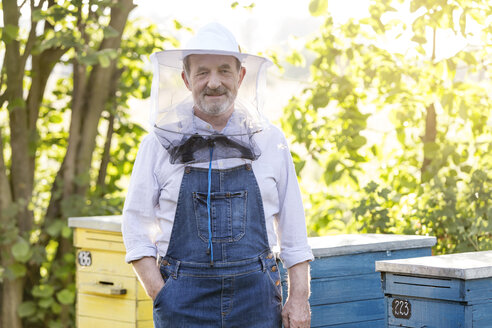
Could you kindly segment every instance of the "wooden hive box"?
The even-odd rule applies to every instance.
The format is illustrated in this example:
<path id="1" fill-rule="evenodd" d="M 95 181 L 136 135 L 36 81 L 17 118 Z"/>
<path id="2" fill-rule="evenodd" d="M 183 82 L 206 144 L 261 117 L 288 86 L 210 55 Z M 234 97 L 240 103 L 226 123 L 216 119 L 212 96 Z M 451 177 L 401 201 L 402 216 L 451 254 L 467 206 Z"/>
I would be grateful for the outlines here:
<path id="1" fill-rule="evenodd" d="M 399 260 L 376 262 L 376 269 L 381 272 L 386 303 L 387 315 L 387 327 L 466 328 L 481 328 L 492 327 L 492 251 L 483 251 Z"/>
<path id="2" fill-rule="evenodd" d="M 364 328 L 372 328 L 385 327 L 385 299 L 382 291 L 380 274 L 375 271 L 375 261 L 386 259 L 398 259 L 430 255 L 432 246 L 436 243 L 435 237 L 398 235 L 372 234 L 351 234 L 308 238 L 316 260 L 311 263 L 311 294 L 310 301 L 312 313 L 311 327 L 347 328 L 351 327 Z M 287 291 L 285 269 L 281 267 L 284 296 Z"/>
<path id="3" fill-rule="evenodd" d="M 121 216 L 102 216 L 100 217 L 69 218 L 69 226 L 74 228 L 74 244 L 77 253 L 76 276 L 77 299 L 76 304 L 76 324 L 78 328 L 153 328 L 152 313 L 152 301 L 146 294 L 135 274 L 131 265 L 125 262 L 125 250 L 121 233 Z"/>
<path id="4" fill-rule="evenodd" d="M 385 326 L 385 304 L 380 275 L 375 270 L 375 261 L 425 256 L 431 254 L 431 248 L 436 242 L 434 237 L 373 234 L 356 234 L 308 238 L 316 259 L 311 265 L 311 287 L 312 327 L 326 327 L 339 328 L 343 327 L 376 328 Z M 152 302 L 141 286 L 131 266 L 124 261 L 125 251 L 121 234 L 121 216 L 105 216 L 103 217 L 82 217 L 69 219 L 69 226 L 74 228 L 74 244 L 77 250 L 76 284 L 77 288 L 76 320 L 78 328 L 138 328 L 153 327 L 152 316 Z M 286 272 L 280 264 L 283 278 L 284 295 L 286 295 Z"/>

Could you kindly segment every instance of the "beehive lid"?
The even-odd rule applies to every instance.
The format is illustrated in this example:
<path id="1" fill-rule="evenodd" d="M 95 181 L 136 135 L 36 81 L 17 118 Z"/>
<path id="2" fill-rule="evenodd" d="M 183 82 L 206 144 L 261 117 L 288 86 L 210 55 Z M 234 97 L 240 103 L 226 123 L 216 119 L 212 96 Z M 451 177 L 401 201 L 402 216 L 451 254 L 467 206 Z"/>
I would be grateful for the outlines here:
<path id="1" fill-rule="evenodd" d="M 380 261 L 376 261 L 376 271 L 414 275 L 431 276 L 462 279 L 466 280 L 486 278 L 492 277 L 492 251 L 483 251 L 481 252 L 472 252 L 434 256 L 430 256 L 414 258 Z"/>
<path id="2" fill-rule="evenodd" d="M 313 237 L 309 238 L 309 243 L 315 257 L 320 257 L 337 256 L 351 254 L 408 249 L 431 247 L 436 244 L 436 238 L 427 236 L 406 235 L 384 234 L 344 234 L 340 235 L 317 237 Z"/>
<path id="3" fill-rule="evenodd" d="M 68 226 L 75 228 L 82 228 L 98 230 L 118 232 L 121 232 L 121 228 L 122 216 L 120 215 L 114 215 L 110 216 L 103 216 L 81 217 L 72 217 L 68 219 Z"/>

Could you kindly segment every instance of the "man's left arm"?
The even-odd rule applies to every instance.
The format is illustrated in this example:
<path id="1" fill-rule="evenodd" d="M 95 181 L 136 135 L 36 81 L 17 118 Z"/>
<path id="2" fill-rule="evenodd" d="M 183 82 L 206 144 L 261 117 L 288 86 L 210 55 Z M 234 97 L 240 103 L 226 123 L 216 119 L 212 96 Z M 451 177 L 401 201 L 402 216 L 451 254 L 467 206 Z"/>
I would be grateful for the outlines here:
<path id="1" fill-rule="evenodd" d="M 311 316 L 309 303 L 310 289 L 310 282 L 309 265 L 308 261 L 305 261 L 288 268 L 288 297 L 282 312 L 282 321 L 285 328 L 306 328 L 310 327 Z"/>
<path id="2" fill-rule="evenodd" d="M 315 260 L 308 242 L 304 208 L 295 168 L 286 140 L 282 132 L 279 133 L 279 139 L 269 143 L 274 147 L 271 151 L 274 156 L 272 163 L 275 169 L 279 204 L 277 234 L 280 247 L 280 257 L 288 272 L 288 297 L 282 312 L 282 320 L 285 328 L 306 328 L 310 326 L 310 309 L 309 302 L 310 290 L 309 261 Z"/>

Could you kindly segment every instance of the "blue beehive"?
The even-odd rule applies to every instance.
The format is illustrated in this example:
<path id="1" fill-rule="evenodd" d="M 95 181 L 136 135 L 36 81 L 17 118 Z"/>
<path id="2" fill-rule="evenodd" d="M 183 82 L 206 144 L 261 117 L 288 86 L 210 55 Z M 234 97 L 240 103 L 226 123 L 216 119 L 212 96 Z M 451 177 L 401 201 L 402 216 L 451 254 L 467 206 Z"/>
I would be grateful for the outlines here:
<path id="1" fill-rule="evenodd" d="M 492 251 L 465 253 L 377 262 L 376 269 L 381 272 L 386 303 L 387 313 L 387 327 L 466 328 L 481 328 L 492 327 Z"/>
<path id="2" fill-rule="evenodd" d="M 344 327 L 373 328 L 385 327 L 385 303 L 381 285 L 380 273 L 375 272 L 375 260 L 396 259 L 430 255 L 432 246 L 436 243 L 435 237 L 374 234 L 355 234 L 353 235 L 341 235 L 309 238 L 309 242 L 313 250 L 315 261 L 311 263 L 311 295 L 310 299 L 312 314 L 311 327 L 323 327 L 340 328 Z M 283 280 L 284 296 L 287 291 L 285 271 L 281 266 Z"/>

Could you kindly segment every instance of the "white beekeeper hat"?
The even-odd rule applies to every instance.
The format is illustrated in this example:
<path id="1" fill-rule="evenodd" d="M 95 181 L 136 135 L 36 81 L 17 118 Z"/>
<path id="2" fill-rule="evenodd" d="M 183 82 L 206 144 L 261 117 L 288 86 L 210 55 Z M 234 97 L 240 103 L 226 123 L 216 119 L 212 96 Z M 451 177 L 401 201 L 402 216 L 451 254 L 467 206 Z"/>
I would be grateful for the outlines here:
<path id="1" fill-rule="evenodd" d="M 221 138 L 226 137 L 234 142 L 238 142 L 243 146 L 247 146 L 252 150 L 254 155 L 252 159 L 256 159 L 259 155 L 251 136 L 267 127 L 267 120 L 262 113 L 262 109 L 266 87 L 266 70 L 272 63 L 266 58 L 249 54 L 242 53 L 238 44 L 233 34 L 219 23 L 210 23 L 202 28 L 188 41 L 183 49 L 166 50 L 155 53 L 150 56 L 154 73 L 151 92 L 151 115 L 150 122 L 161 143 L 170 153 L 180 147 L 192 137 L 200 136 L 206 139 L 217 132 L 197 130 L 195 122 L 196 118 L 193 113 L 193 98 L 182 80 L 183 61 L 185 57 L 194 54 L 206 54 L 227 55 L 236 57 L 246 69 L 246 74 L 239 89 L 234 105 L 234 111 L 226 129 L 220 132 Z M 214 159 L 235 157 L 239 155 L 232 150 L 227 150 L 214 152 Z M 210 160 L 205 156 L 193 156 L 192 162 L 198 162 Z M 174 158 L 170 160 L 179 163 L 185 160 L 178 158 Z"/>
<path id="2" fill-rule="evenodd" d="M 199 30 L 195 36 L 188 41 L 183 49 L 167 50 L 155 53 L 151 55 L 155 57 L 159 64 L 180 69 L 182 68 L 182 61 L 184 57 L 193 54 L 207 54 L 228 55 L 236 57 L 241 62 L 247 57 L 252 55 L 243 54 L 233 34 L 223 26 L 218 23 L 210 23 Z M 265 61 L 266 59 L 262 57 L 254 56 L 261 61 Z"/>

